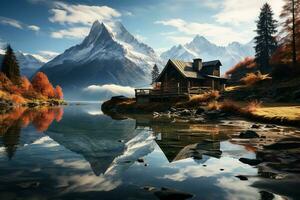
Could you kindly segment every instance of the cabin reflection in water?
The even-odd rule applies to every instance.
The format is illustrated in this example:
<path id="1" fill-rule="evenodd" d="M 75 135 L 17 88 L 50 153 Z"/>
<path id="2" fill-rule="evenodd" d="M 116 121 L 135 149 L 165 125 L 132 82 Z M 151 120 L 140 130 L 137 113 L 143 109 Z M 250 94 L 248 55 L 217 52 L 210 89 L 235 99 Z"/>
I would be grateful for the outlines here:
<path id="1" fill-rule="evenodd" d="M 169 162 L 173 162 L 184 159 L 188 158 L 192 158 L 197 161 L 203 163 L 210 157 L 220 158 L 222 153 L 220 149 L 220 141 L 219 128 L 214 128 L 211 126 L 207 127 L 204 125 L 196 125 L 184 123 L 180 124 L 170 124 L 170 122 L 162 121 L 147 117 L 143 118 L 136 118 L 136 125 L 137 129 L 141 128 L 142 129 L 148 128 L 151 129 L 156 137 L 156 142 L 161 149 L 163 151 Z M 196 133 L 192 133 L 194 129 Z"/>

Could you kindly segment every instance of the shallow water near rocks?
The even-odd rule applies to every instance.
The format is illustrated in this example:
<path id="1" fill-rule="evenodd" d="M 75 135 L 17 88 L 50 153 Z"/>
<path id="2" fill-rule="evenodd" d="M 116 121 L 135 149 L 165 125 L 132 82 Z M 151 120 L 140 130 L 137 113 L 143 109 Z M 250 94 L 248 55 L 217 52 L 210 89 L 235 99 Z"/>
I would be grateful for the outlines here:
<path id="1" fill-rule="evenodd" d="M 64 107 L 27 110 L 23 108 L 1 116 L 0 149 L 0 199 L 151 199 L 168 199 L 158 195 L 162 188 L 168 188 L 169 194 L 181 192 L 193 195 L 192 199 L 292 199 L 296 199 L 300 193 L 295 189 L 300 183 L 294 180 L 278 186 L 276 180 L 259 176 L 260 168 L 241 163 L 238 158 L 256 158 L 256 150 L 274 139 L 268 136 L 273 133 L 277 137 L 288 134 L 295 136 L 300 130 L 290 127 L 263 128 L 257 130 L 258 133 L 267 135 L 267 139 L 254 145 L 244 140 L 235 139 L 234 135 L 249 128 L 254 123 L 239 119 L 227 119 L 199 124 L 179 123 L 173 123 L 168 120 L 155 120 L 150 116 L 136 116 L 125 119 L 114 119 L 103 114 L 99 104 L 90 104 L 72 105 Z M 241 180 L 235 176 L 245 176 L 249 180 Z"/>

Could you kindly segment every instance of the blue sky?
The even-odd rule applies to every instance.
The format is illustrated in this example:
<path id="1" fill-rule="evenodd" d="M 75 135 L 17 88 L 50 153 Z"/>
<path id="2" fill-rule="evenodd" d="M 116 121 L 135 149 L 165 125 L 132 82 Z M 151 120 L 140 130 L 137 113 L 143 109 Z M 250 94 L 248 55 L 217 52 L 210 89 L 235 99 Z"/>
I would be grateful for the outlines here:
<path id="1" fill-rule="evenodd" d="M 255 22 L 262 4 L 266 2 L 270 3 L 277 18 L 283 4 L 282 0 L 166 0 L 75 0 L 61 1 L 39 0 L 2 0 L 0 10 L 0 42 L 7 42 L 11 44 L 13 48 L 24 52 L 37 54 L 60 53 L 71 46 L 80 42 L 87 33 L 93 21 L 97 19 L 102 22 L 106 22 L 118 20 L 122 22 L 128 30 L 140 40 L 149 45 L 159 52 L 167 49 L 176 44 L 185 43 L 191 40 L 196 34 L 204 36 L 211 41 L 219 45 L 225 45 L 231 42 L 236 41 L 243 43 L 250 41 L 254 37 Z"/>

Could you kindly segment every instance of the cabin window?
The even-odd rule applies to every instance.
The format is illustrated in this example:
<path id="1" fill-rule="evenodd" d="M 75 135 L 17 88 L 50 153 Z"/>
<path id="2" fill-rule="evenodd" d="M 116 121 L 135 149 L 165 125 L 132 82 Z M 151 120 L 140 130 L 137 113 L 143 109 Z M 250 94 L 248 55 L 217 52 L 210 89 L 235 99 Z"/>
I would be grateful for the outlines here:
<path id="1" fill-rule="evenodd" d="M 215 76 L 219 76 L 219 71 L 215 69 L 213 72 L 214 77 Z"/>

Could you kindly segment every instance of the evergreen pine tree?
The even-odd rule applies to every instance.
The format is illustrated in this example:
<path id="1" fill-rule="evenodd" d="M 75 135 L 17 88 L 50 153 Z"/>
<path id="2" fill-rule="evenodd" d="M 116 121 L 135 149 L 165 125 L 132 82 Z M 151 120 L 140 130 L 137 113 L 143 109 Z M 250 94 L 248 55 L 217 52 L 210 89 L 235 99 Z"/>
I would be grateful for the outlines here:
<path id="1" fill-rule="evenodd" d="M 20 69 L 15 55 L 13 51 L 13 50 L 10 45 L 8 45 L 6 51 L 6 52 L 4 56 L 1 68 L 1 72 L 3 72 L 12 82 L 17 83 L 20 79 Z"/>
<path id="2" fill-rule="evenodd" d="M 156 64 L 155 64 L 152 70 L 152 74 L 151 72 L 152 76 L 152 83 L 154 83 L 158 77 L 159 75 L 159 70 Z"/>
<path id="3" fill-rule="evenodd" d="M 257 65 L 258 63 L 259 69 L 263 72 L 268 72 L 270 71 L 269 64 L 269 60 L 272 54 L 273 54 L 277 47 L 277 43 L 276 39 L 274 35 L 275 35 L 277 31 L 276 28 L 277 21 L 273 19 L 273 12 L 271 9 L 270 5 L 266 3 L 263 6 L 260 13 L 259 18 L 257 22 L 257 27 L 256 31 L 257 35 L 255 38 L 255 52 L 256 50 L 255 58 Z"/>

